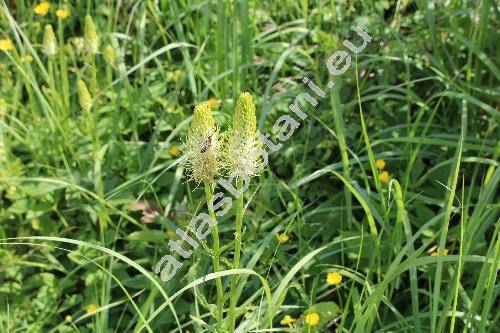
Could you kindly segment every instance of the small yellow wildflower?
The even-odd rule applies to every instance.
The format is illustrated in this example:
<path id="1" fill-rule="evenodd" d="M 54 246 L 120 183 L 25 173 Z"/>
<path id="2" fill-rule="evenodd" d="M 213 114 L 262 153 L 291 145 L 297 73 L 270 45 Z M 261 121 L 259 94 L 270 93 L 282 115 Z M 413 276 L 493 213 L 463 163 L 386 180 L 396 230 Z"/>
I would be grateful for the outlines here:
<path id="1" fill-rule="evenodd" d="M 390 176 L 388 172 L 386 171 L 384 171 L 379 174 L 379 180 L 383 183 L 388 183 L 388 182 L 390 178 Z"/>
<path id="2" fill-rule="evenodd" d="M 212 108 L 217 108 L 219 106 L 220 102 L 216 99 L 213 97 L 212 97 L 206 101 L 204 102 L 206 103 Z"/>
<path id="3" fill-rule="evenodd" d="M 386 164 L 384 160 L 378 159 L 380 160 L 376 160 L 375 165 L 376 163 L 376 167 L 380 170 L 383 170 L 384 169 Z"/>
<path id="4" fill-rule="evenodd" d="M 14 47 L 13 43 L 12 42 L 9 38 L 3 38 L 5 39 L 0 39 L 0 51 L 9 51 L 13 49 Z"/>
<path id="5" fill-rule="evenodd" d="M 179 155 L 180 151 L 177 146 L 172 146 L 169 151 L 170 153 L 171 154 L 175 156 Z"/>
<path id="6" fill-rule="evenodd" d="M 176 234 L 175 232 L 171 230 L 167 230 L 166 233 L 169 238 L 173 238 Z"/>
<path id="7" fill-rule="evenodd" d="M 68 322 L 72 322 L 73 320 L 71 315 L 67 315 L 65 318 L 66 321 Z"/>
<path id="8" fill-rule="evenodd" d="M 329 285 L 337 285 L 341 284 L 342 280 L 342 276 L 340 273 L 336 272 L 330 272 L 327 274 L 327 278 L 326 280 Z"/>
<path id="9" fill-rule="evenodd" d="M 435 250 L 437 251 L 432 252 L 431 255 L 431 256 L 435 257 L 439 255 L 439 247 Z M 443 253 L 445 256 L 448 255 L 449 250 L 445 248 L 444 250 L 443 248 Z"/>
<path id="10" fill-rule="evenodd" d="M 308 325 L 313 326 L 318 325 L 320 318 L 318 314 L 314 312 L 307 314 L 305 318 L 305 321 Z"/>
<path id="11" fill-rule="evenodd" d="M 40 224 L 38 220 L 36 219 L 32 219 L 31 221 L 31 225 L 34 230 L 39 230 L 40 228 Z"/>
<path id="12" fill-rule="evenodd" d="M 39 15 L 44 16 L 48 13 L 50 8 L 50 4 L 49 3 L 45 1 L 41 1 L 35 6 L 34 13 Z"/>
<path id="13" fill-rule="evenodd" d="M 29 55 L 28 55 L 24 57 L 25 60 L 29 62 L 32 62 L 34 60 L 33 56 Z"/>
<path id="14" fill-rule="evenodd" d="M 277 240 L 279 244 L 283 244 L 287 242 L 288 242 L 288 241 L 290 237 L 286 234 L 285 233 L 279 234 L 277 232 L 276 236 L 276 240 Z"/>
<path id="15" fill-rule="evenodd" d="M 285 315 L 280 322 L 281 325 L 284 326 L 288 326 L 295 322 L 296 320 L 289 315 Z"/>
<path id="16" fill-rule="evenodd" d="M 62 19 L 62 20 L 66 19 L 69 15 L 69 13 L 67 9 L 63 8 L 59 8 L 56 12 L 56 16 Z"/>
<path id="17" fill-rule="evenodd" d="M 86 309 L 87 314 L 92 314 L 97 310 L 97 306 L 94 304 L 90 304 Z"/>

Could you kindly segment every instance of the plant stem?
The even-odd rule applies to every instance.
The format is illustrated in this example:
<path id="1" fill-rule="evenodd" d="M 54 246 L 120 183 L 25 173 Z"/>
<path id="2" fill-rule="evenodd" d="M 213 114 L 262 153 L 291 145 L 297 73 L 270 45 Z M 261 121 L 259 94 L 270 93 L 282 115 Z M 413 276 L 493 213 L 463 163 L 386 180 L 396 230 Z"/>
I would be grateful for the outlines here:
<path id="1" fill-rule="evenodd" d="M 216 278 L 217 298 L 217 326 L 218 332 L 222 332 L 222 321 L 224 304 L 223 301 L 223 293 L 222 282 L 220 277 Z M 214 254 L 213 258 L 214 272 L 217 273 L 220 271 L 219 260 L 220 251 L 219 238 L 218 226 L 215 224 L 212 231 L 214 246 L 213 250 Z M 209 204 L 213 198 L 213 194 L 211 185 L 209 182 L 205 182 L 205 191 L 207 203 L 207 207 L 211 218 L 216 222 L 216 217 L 214 212 L 212 208 L 214 206 Z"/>
<path id="2" fill-rule="evenodd" d="M 241 193 L 236 202 L 236 221 L 235 244 L 235 250 L 233 264 L 233 269 L 239 268 L 240 255 L 241 249 L 241 236 L 243 217 L 243 193 Z M 229 332 L 234 332 L 236 319 L 235 312 L 236 304 L 238 300 L 236 293 L 236 286 L 238 278 L 238 275 L 233 275 L 231 280 L 230 293 L 229 323 Z M 239 190 L 242 186 L 242 180 L 241 179 L 236 183 Z"/>

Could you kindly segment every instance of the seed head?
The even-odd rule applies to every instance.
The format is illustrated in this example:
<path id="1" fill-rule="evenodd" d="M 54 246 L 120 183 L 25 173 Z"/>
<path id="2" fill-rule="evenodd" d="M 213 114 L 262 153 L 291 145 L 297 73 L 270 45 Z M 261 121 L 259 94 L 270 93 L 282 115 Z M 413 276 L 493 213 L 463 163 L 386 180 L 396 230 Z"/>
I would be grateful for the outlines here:
<path id="1" fill-rule="evenodd" d="M 96 54 L 99 48 L 99 37 L 96 30 L 92 17 L 88 14 L 85 19 L 84 36 L 84 44 L 86 51 L 90 54 Z"/>
<path id="2" fill-rule="evenodd" d="M 213 118 L 210 106 L 207 104 L 200 104 L 195 107 L 194 114 L 191 125 L 186 141 L 185 146 L 187 166 L 190 173 L 190 177 L 197 182 L 212 182 L 219 170 L 220 149 L 220 145 L 218 137 L 218 129 Z"/>
<path id="3" fill-rule="evenodd" d="M 43 39 L 43 50 L 42 48 L 43 53 L 49 56 L 55 55 L 57 53 L 58 49 L 57 39 L 56 38 L 52 27 L 49 23 L 45 27 Z"/>
<path id="4" fill-rule="evenodd" d="M 87 112 L 91 110 L 92 104 L 92 98 L 87 88 L 86 84 L 82 80 L 78 80 L 78 93 L 79 103 L 82 108 Z"/>
<path id="5" fill-rule="evenodd" d="M 253 103 L 251 94 L 247 92 L 241 94 L 238 100 L 236 109 L 233 118 L 233 122 L 225 137 L 224 156 L 224 166 L 228 173 L 243 172 L 250 176 L 254 176 L 246 168 L 247 159 L 251 154 L 253 150 L 259 147 L 258 135 L 256 123 L 256 111 Z M 255 166 L 259 161 L 251 161 Z"/>

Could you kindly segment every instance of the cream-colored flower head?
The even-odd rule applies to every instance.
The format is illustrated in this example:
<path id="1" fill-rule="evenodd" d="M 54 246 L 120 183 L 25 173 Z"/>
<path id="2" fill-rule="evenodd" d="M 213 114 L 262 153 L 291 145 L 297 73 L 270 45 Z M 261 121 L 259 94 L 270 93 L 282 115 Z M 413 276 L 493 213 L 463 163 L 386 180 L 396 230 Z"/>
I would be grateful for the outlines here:
<path id="1" fill-rule="evenodd" d="M 54 33 L 52 26 L 48 23 L 45 27 L 43 39 L 43 48 L 42 50 L 45 55 L 50 56 L 57 54 L 58 48 L 57 40 Z"/>
<path id="2" fill-rule="evenodd" d="M 205 103 L 196 106 L 190 129 L 187 136 L 184 149 L 186 155 L 187 167 L 190 173 L 190 178 L 198 182 L 212 182 L 217 175 L 220 167 L 220 145 L 218 137 L 219 132 L 212 114 L 210 106 Z"/>
<path id="3" fill-rule="evenodd" d="M 84 38 L 84 46 L 86 50 L 89 54 L 95 54 L 98 52 L 99 46 L 100 41 L 92 18 L 89 14 L 85 17 Z"/>
<path id="4" fill-rule="evenodd" d="M 250 176 L 255 176 L 255 174 L 247 170 L 247 160 L 251 156 L 253 151 L 259 148 L 260 144 L 258 140 L 257 124 L 256 119 L 256 110 L 250 93 L 246 92 L 240 95 L 237 104 L 231 128 L 227 132 L 225 137 L 224 154 L 224 166 L 229 175 L 239 171 Z M 250 161 L 251 166 L 254 167 L 259 164 L 259 160 Z"/>

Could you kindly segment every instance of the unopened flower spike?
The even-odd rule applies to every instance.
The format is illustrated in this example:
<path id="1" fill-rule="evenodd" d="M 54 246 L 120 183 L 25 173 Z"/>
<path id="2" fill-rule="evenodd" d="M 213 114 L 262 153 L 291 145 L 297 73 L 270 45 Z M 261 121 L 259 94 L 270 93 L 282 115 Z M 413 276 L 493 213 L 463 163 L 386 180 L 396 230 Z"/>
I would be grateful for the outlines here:
<path id="1" fill-rule="evenodd" d="M 50 56 L 57 54 L 58 47 L 57 40 L 54 33 L 52 26 L 53 25 L 47 24 L 45 28 L 43 39 L 43 48 L 42 50 L 45 55 Z"/>
<path id="2" fill-rule="evenodd" d="M 220 146 L 218 136 L 218 130 L 209 105 L 205 103 L 196 106 L 190 129 L 187 136 L 185 146 L 187 166 L 190 173 L 190 178 L 198 182 L 212 182 L 218 173 L 220 167 L 219 163 L 220 155 Z"/>
<path id="3" fill-rule="evenodd" d="M 92 17 L 88 14 L 85 18 L 84 37 L 84 44 L 86 51 L 90 54 L 95 54 L 98 52 L 99 46 L 99 37 L 96 30 Z"/>
<path id="4" fill-rule="evenodd" d="M 104 48 L 103 55 L 104 53 L 104 58 L 108 65 L 113 66 L 115 62 L 116 58 L 116 55 L 115 50 L 111 44 L 107 44 Z"/>
<path id="5" fill-rule="evenodd" d="M 84 81 L 80 80 L 79 79 L 77 83 L 78 93 L 78 97 L 80 106 L 87 112 L 91 110 L 92 104 L 92 98 Z"/>
<path id="6" fill-rule="evenodd" d="M 231 128 L 228 131 L 225 138 L 224 161 L 225 167 L 229 173 L 242 172 L 250 176 L 255 176 L 246 167 L 247 159 L 251 154 L 253 150 L 259 147 L 256 117 L 256 110 L 250 93 L 246 92 L 240 95 L 237 104 Z M 258 161 L 250 161 L 253 167 L 258 164 Z"/>

